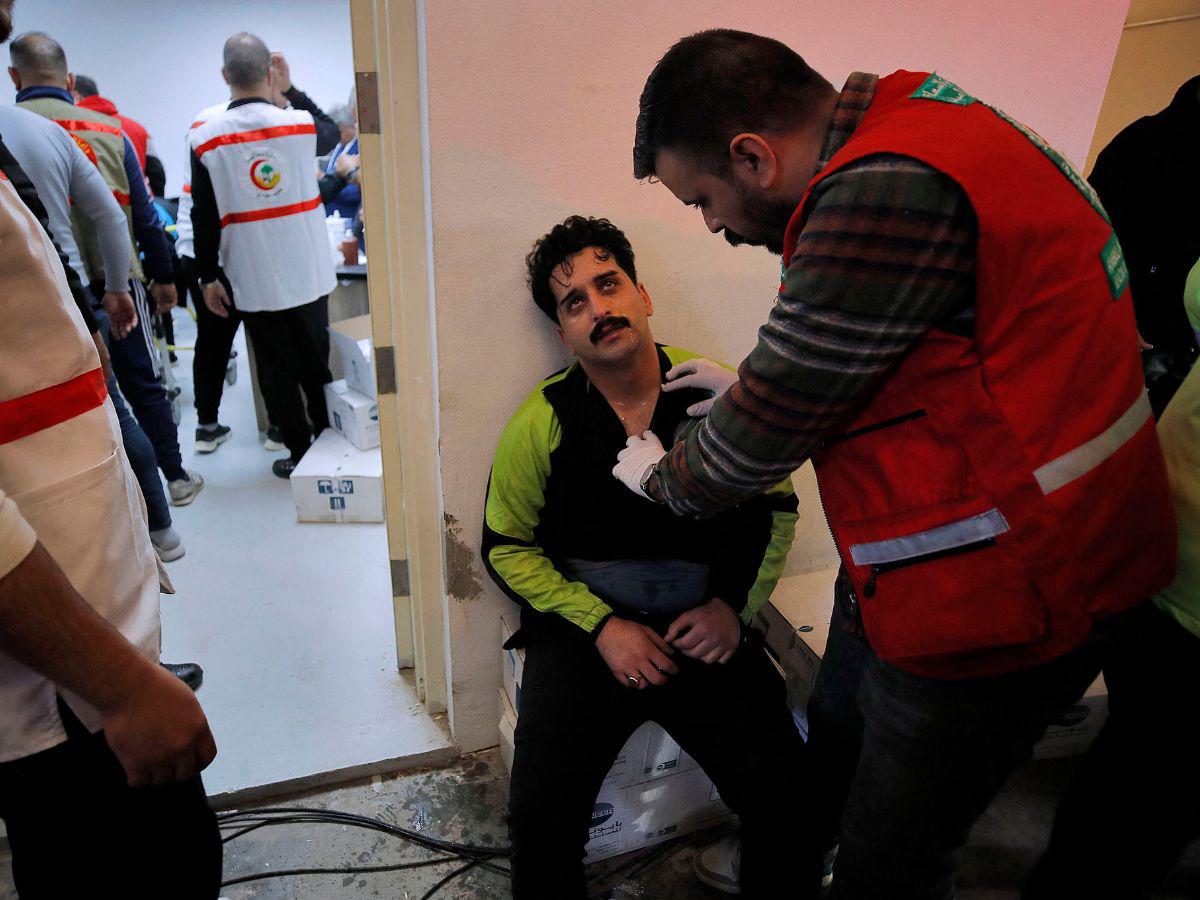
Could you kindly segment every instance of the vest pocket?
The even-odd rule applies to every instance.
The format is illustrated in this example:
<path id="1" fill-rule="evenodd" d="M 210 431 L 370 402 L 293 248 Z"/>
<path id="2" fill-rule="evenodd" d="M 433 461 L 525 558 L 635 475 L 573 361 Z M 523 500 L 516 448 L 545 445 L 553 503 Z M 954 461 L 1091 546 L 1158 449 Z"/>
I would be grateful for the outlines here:
<path id="1" fill-rule="evenodd" d="M 909 533 L 893 523 L 885 530 L 895 536 L 847 544 L 849 568 L 860 597 L 863 622 L 873 649 L 881 658 L 902 666 L 904 660 L 956 655 L 1037 642 L 1049 634 L 1048 608 L 1030 578 L 1002 513 L 994 508 Z M 883 530 L 877 525 L 871 528 L 873 538 Z"/>

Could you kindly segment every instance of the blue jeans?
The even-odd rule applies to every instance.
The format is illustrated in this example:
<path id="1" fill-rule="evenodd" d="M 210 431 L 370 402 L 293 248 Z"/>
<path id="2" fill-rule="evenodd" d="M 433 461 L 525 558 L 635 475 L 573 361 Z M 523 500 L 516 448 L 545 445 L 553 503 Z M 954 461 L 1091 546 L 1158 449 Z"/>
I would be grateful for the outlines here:
<path id="1" fill-rule="evenodd" d="M 151 322 L 152 311 L 141 283 L 130 283 L 140 323 L 129 335 L 119 341 L 111 337 L 106 315 L 102 309 L 96 311 L 97 318 L 104 320 L 103 330 L 117 380 L 142 429 L 151 442 L 158 465 L 169 482 L 186 478 L 170 401 L 158 376 Z M 93 289 L 93 295 L 103 296 L 103 287 L 99 285 L 99 293 Z"/>
<path id="2" fill-rule="evenodd" d="M 844 577 L 839 579 L 830 636 L 809 709 L 811 758 L 820 792 L 821 820 L 829 831 L 840 821 L 840 848 L 834 871 L 833 899 L 944 900 L 952 899 L 961 850 L 972 826 L 1016 767 L 1026 761 L 1048 725 L 1079 698 L 1099 673 L 1103 653 L 1120 632 L 1119 621 L 1133 610 L 1098 626 L 1091 642 L 1059 658 L 1029 669 L 983 678 L 940 680 L 913 675 L 878 659 L 857 627 L 857 599 Z"/>
<path id="3" fill-rule="evenodd" d="M 120 424 L 123 444 L 132 469 L 145 499 L 150 530 L 155 531 L 169 527 L 172 523 L 167 500 L 159 477 L 154 449 L 145 433 L 128 409 L 114 377 L 109 377 L 107 387 Z M 96 314 L 105 343 L 109 345 L 109 319 L 103 310 L 97 310 Z"/>

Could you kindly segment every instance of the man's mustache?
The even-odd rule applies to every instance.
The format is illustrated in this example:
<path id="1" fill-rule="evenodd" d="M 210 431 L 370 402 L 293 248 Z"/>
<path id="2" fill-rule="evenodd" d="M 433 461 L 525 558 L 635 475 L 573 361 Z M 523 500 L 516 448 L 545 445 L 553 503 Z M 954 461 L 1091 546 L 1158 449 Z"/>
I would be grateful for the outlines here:
<path id="1" fill-rule="evenodd" d="M 736 247 L 743 244 L 747 241 L 744 237 L 728 228 L 722 229 L 724 238 L 730 246 Z"/>
<path id="2" fill-rule="evenodd" d="M 590 339 L 593 344 L 597 343 L 603 332 L 611 327 L 630 327 L 630 321 L 624 317 L 606 317 L 595 325 L 590 335 Z"/>

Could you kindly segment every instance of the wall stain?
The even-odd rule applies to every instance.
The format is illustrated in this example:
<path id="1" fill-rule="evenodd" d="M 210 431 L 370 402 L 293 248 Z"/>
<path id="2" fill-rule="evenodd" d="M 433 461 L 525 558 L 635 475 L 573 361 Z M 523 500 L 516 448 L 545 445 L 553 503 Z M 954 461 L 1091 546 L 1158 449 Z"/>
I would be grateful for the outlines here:
<path id="1" fill-rule="evenodd" d="M 468 602 L 476 600 L 482 595 L 482 585 L 480 577 L 475 568 L 476 552 L 463 541 L 457 518 L 451 514 L 444 513 L 446 566 L 447 570 L 447 588 L 450 596 L 460 601 Z"/>

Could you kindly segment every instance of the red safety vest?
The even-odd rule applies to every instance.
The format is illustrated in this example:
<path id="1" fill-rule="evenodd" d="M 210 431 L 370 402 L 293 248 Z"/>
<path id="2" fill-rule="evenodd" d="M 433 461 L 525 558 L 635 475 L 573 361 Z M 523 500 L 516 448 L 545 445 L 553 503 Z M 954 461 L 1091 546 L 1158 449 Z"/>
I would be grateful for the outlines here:
<path id="1" fill-rule="evenodd" d="M 880 658 L 913 673 L 951 679 L 1011 671 L 1053 658 L 1087 641 L 1094 620 L 1130 607 L 1172 581 L 1175 562 L 1175 528 L 1163 460 L 1144 389 L 1127 271 L 1112 226 L 1090 187 L 1042 138 L 938 76 L 900 71 L 879 81 L 873 102 L 853 135 L 810 185 L 785 233 L 785 259 L 792 258 L 813 186 L 858 159 L 885 152 L 915 158 L 952 178 L 968 196 L 978 220 L 975 335 L 963 338 L 935 328 L 889 376 L 867 405 L 813 457 L 825 509 L 839 553 L 856 590 L 868 639 Z"/>

